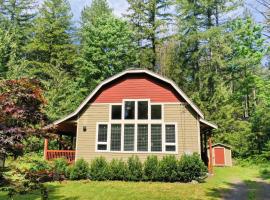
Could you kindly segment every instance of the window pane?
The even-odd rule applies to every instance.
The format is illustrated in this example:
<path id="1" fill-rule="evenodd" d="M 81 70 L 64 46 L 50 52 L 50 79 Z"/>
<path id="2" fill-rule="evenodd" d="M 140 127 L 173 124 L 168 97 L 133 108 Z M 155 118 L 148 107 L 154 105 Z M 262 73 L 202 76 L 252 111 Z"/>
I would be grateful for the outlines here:
<path id="1" fill-rule="evenodd" d="M 101 124 L 100 123 L 98 130 L 98 142 L 107 142 L 107 125 Z"/>
<path id="2" fill-rule="evenodd" d="M 112 114 L 111 119 L 121 119 L 121 114 L 122 108 L 121 110 L 122 106 L 120 105 L 112 105 L 112 109 L 111 113 L 112 111 L 111 116 Z"/>
<path id="3" fill-rule="evenodd" d="M 139 101 L 138 104 L 138 119 L 148 119 L 148 102 L 146 101 Z"/>
<path id="4" fill-rule="evenodd" d="M 148 125 L 146 124 L 140 124 L 138 125 L 137 136 L 137 151 L 148 151 Z"/>
<path id="5" fill-rule="evenodd" d="M 126 101 L 125 104 L 125 119 L 134 119 L 135 115 L 135 102 L 133 101 Z"/>
<path id="6" fill-rule="evenodd" d="M 152 105 L 151 108 L 151 119 L 161 119 L 161 105 Z"/>
<path id="7" fill-rule="evenodd" d="M 98 144 L 98 150 L 107 150 L 107 145 L 105 144 Z"/>
<path id="8" fill-rule="evenodd" d="M 121 149 L 121 124 L 112 124 L 111 127 L 111 150 L 114 151 L 120 151 Z"/>
<path id="9" fill-rule="evenodd" d="M 166 151 L 175 151 L 176 149 L 175 145 L 166 145 Z"/>
<path id="10" fill-rule="evenodd" d="M 124 151 L 134 151 L 134 124 L 126 124 L 124 127 Z"/>
<path id="11" fill-rule="evenodd" d="M 166 143 L 175 143 L 175 125 L 166 125 Z"/>
<path id="12" fill-rule="evenodd" d="M 159 124 L 152 124 L 151 127 L 151 151 L 162 151 L 162 142 L 161 125 Z"/>

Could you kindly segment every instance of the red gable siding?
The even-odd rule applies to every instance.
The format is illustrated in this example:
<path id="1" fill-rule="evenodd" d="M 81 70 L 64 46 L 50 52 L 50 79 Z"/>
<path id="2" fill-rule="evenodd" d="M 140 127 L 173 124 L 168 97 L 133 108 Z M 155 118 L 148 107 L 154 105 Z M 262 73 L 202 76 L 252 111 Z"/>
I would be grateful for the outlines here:
<path id="1" fill-rule="evenodd" d="M 161 81 L 147 75 L 141 75 L 135 74 L 137 75 L 128 75 L 121 78 L 109 84 L 100 90 L 91 101 L 93 103 L 121 103 L 123 99 L 149 99 L 153 102 L 183 102 L 183 100 L 175 90 L 170 86 L 166 83 L 161 82 Z"/>

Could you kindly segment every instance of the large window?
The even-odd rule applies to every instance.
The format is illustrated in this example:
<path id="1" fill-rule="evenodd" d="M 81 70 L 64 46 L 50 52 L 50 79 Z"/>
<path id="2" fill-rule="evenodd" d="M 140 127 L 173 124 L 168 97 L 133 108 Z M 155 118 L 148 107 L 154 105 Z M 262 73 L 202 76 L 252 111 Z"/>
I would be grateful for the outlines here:
<path id="1" fill-rule="evenodd" d="M 138 124 L 137 131 L 137 151 L 148 151 L 148 125 L 146 124 Z"/>
<path id="2" fill-rule="evenodd" d="M 130 99 L 125 99 L 122 104 L 112 104 L 110 108 L 110 118 L 108 123 L 98 123 L 96 151 L 129 152 L 157 152 L 176 153 L 178 149 L 177 142 L 177 128 L 175 123 L 165 123 L 163 117 L 163 104 L 152 103 L 147 99 L 140 99 L 136 100 Z"/>
<path id="3" fill-rule="evenodd" d="M 99 124 L 98 127 L 98 132 L 97 149 L 100 150 L 107 150 L 107 134 L 108 128 L 107 124 Z"/>
<path id="4" fill-rule="evenodd" d="M 133 124 L 125 124 L 124 127 L 124 151 L 134 151 L 134 129 L 135 125 Z"/>
<path id="5" fill-rule="evenodd" d="M 162 151 L 162 128 L 161 124 L 152 124 L 151 127 L 151 151 L 158 152 L 158 151 Z"/>
<path id="6" fill-rule="evenodd" d="M 121 124 L 112 124 L 111 127 L 111 151 L 120 151 L 121 149 Z"/>

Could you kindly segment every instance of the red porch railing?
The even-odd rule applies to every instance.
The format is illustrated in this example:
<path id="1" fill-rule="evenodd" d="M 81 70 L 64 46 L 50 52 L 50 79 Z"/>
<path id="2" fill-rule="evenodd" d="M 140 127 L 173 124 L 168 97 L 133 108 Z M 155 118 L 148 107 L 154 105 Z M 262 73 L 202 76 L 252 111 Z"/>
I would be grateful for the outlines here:
<path id="1" fill-rule="evenodd" d="M 75 150 L 48 150 L 48 139 L 45 139 L 44 146 L 44 158 L 47 160 L 51 160 L 59 158 L 63 158 L 67 159 L 69 163 L 71 163 L 75 161 Z"/>

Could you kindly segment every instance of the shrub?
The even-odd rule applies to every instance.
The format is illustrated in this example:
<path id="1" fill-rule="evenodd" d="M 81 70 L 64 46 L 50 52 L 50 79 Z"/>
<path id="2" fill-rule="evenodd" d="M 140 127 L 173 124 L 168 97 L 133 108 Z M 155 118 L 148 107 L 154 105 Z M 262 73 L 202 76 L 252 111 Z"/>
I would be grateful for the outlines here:
<path id="1" fill-rule="evenodd" d="M 158 176 L 158 168 L 159 162 L 157 156 L 148 156 L 144 163 L 144 179 L 146 180 L 153 181 L 157 180 Z"/>
<path id="2" fill-rule="evenodd" d="M 113 159 L 110 164 L 110 174 L 111 174 L 110 176 L 111 180 L 127 180 L 128 174 L 128 167 L 126 163 L 122 160 Z"/>
<path id="3" fill-rule="evenodd" d="M 193 180 L 195 180 L 200 181 L 206 177 L 207 169 L 203 162 L 200 158 L 199 154 L 195 153 L 192 155 L 183 155 L 180 160 L 178 164 L 178 173 L 180 181 L 186 182 L 190 182 Z"/>
<path id="4" fill-rule="evenodd" d="M 48 170 L 46 171 L 51 171 L 52 169 L 52 167 L 48 161 L 44 160 L 33 160 L 30 166 L 29 171 L 34 172 L 43 171 Z"/>
<path id="5" fill-rule="evenodd" d="M 60 174 L 64 174 L 62 175 L 66 174 L 67 169 L 68 165 L 68 163 L 66 159 L 64 158 L 58 158 L 60 159 L 56 159 L 53 161 L 54 171 L 55 173 Z"/>
<path id="6" fill-rule="evenodd" d="M 133 156 L 127 159 L 129 160 L 127 161 L 128 165 L 128 179 L 132 181 L 137 181 L 142 180 L 143 173 L 143 169 L 142 164 L 139 159 L 138 156 Z"/>
<path id="7" fill-rule="evenodd" d="M 89 169 L 89 165 L 85 160 L 81 159 L 77 160 L 75 164 L 67 170 L 69 171 L 68 173 L 71 180 L 75 180 L 86 179 L 88 178 Z"/>
<path id="8" fill-rule="evenodd" d="M 90 170 L 90 178 L 93 180 L 99 180 L 97 181 L 107 180 L 111 177 L 110 176 L 109 166 L 106 160 L 102 157 L 95 158 L 97 159 L 92 160 Z"/>
<path id="9" fill-rule="evenodd" d="M 160 162 L 159 161 L 158 173 L 158 177 L 160 181 L 167 181 L 171 182 L 176 181 L 178 180 L 177 173 L 178 166 L 177 165 L 177 160 L 175 156 L 169 155 L 171 156 L 164 156 Z"/>

